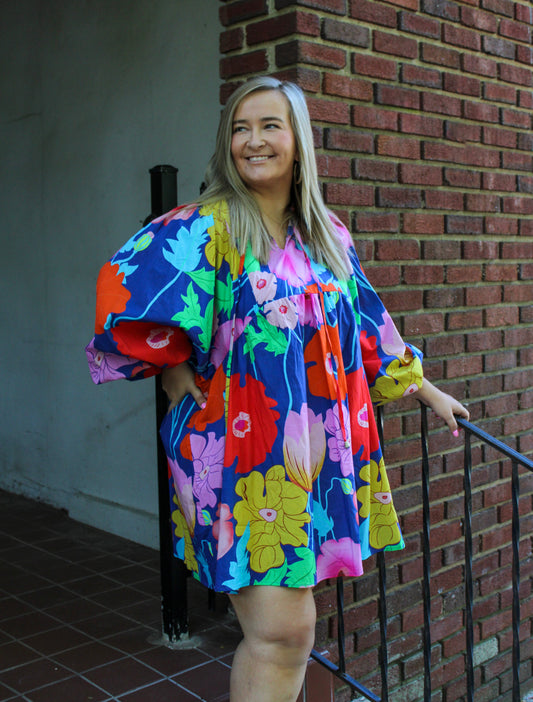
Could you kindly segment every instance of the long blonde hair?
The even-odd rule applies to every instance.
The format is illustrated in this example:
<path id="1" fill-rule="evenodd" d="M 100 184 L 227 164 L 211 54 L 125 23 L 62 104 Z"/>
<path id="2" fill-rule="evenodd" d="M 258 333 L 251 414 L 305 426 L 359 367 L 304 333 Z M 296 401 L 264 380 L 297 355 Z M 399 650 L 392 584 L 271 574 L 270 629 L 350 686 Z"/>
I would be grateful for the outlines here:
<path id="1" fill-rule="evenodd" d="M 249 242 L 251 242 L 253 254 L 262 263 L 266 263 L 269 257 L 272 241 L 263 221 L 258 205 L 239 175 L 231 154 L 234 113 L 244 98 L 256 91 L 279 90 L 288 101 L 290 120 L 299 157 L 300 176 L 292 182 L 290 218 L 294 219 L 303 239 L 315 259 L 329 268 L 336 277 L 344 280 L 350 275 L 346 253 L 325 206 L 319 187 L 311 123 L 304 94 L 297 85 L 268 76 L 252 78 L 233 92 L 221 114 L 214 153 L 209 162 L 205 176 L 205 189 L 197 201 L 200 204 L 211 204 L 219 200 L 226 200 L 229 208 L 231 236 L 240 253 L 244 253 Z"/>

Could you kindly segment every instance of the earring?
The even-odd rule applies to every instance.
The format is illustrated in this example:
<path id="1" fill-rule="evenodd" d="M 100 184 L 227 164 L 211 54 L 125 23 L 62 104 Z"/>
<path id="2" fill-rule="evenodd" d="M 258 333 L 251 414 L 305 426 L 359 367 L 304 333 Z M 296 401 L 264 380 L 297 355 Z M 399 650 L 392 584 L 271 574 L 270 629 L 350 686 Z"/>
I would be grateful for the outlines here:
<path id="1" fill-rule="evenodd" d="M 301 184 L 302 180 L 302 176 L 300 162 L 296 160 L 295 159 L 293 170 L 293 181 L 295 185 L 297 185 Z"/>

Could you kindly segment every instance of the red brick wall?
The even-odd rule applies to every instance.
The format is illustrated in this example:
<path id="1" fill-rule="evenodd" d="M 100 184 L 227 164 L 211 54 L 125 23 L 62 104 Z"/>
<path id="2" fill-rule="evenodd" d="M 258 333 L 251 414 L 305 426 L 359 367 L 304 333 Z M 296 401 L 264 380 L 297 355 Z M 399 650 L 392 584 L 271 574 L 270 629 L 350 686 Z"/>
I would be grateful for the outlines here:
<path id="1" fill-rule="evenodd" d="M 474 422 L 527 455 L 533 455 L 533 4 L 524 0 L 228 0 L 220 4 L 222 103 L 237 83 L 254 74 L 271 73 L 297 82 L 306 92 L 314 125 L 318 164 L 326 201 L 351 228 L 360 258 L 405 338 L 424 350 L 426 375 L 467 403 Z M 475 446 L 474 497 L 475 639 L 483 662 L 476 671 L 477 700 L 510 699 L 510 504 L 509 465 L 499 463 L 494 451 Z M 420 507 L 418 413 L 414 403 L 388 407 L 386 456 L 407 543 L 405 552 L 388 556 L 391 617 L 389 626 L 392 700 L 421 700 Z M 464 695 L 462 588 L 462 449 L 433 419 L 431 440 L 434 657 L 434 701 L 453 702 Z M 372 561 L 364 578 L 346 584 L 350 672 L 377 685 L 377 575 Z M 521 514 L 523 678 L 532 687 L 532 587 L 533 479 L 522 475 Z M 318 639 L 335 654 L 333 588 L 324 585 L 316 592 L 319 609 Z M 338 691 L 337 700 L 350 699 L 346 689 Z"/>

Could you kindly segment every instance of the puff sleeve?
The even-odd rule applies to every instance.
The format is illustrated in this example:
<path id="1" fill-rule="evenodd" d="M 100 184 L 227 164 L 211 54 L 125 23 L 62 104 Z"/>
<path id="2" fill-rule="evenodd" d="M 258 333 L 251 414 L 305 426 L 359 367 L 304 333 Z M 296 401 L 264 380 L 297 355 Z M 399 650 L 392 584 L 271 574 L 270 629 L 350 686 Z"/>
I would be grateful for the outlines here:
<path id="1" fill-rule="evenodd" d="M 95 336 L 85 349 L 92 379 L 97 384 L 120 378 L 132 380 L 152 376 L 167 366 L 174 366 L 190 358 L 196 368 L 207 363 L 214 325 L 214 301 L 216 282 L 216 254 L 212 245 L 215 238 L 213 212 L 203 213 L 195 207 L 177 209 L 155 220 L 135 234 L 102 268 L 98 276 L 95 330 Z"/>

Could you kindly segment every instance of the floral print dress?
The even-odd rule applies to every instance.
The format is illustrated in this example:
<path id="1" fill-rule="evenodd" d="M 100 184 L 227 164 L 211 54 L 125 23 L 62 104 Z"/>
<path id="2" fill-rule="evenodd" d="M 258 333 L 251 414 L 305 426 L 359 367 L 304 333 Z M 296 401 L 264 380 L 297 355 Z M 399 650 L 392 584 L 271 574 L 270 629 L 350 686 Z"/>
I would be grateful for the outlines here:
<path id="1" fill-rule="evenodd" d="M 363 273 L 346 228 L 331 215 L 354 271 L 348 281 L 337 280 L 327 268 L 314 261 L 295 228 L 289 227 L 284 250 L 273 244 L 269 262 L 262 266 L 249 250 L 241 257 L 230 241 L 228 208 L 224 201 L 213 206 L 180 208 L 152 222 L 131 238 L 101 270 L 98 281 L 95 337 L 86 350 L 93 382 L 100 383 L 119 378 L 140 379 L 188 359 L 196 373 L 196 382 L 209 397 L 202 410 L 189 395 L 164 418 L 160 431 L 168 459 L 175 556 L 183 559 L 196 578 L 215 591 L 236 592 L 242 587 L 259 584 L 307 588 L 328 577 L 362 575 L 362 561 L 379 550 L 404 547 L 379 442 L 372 406 L 416 392 L 422 381 L 421 352 L 402 341 L 391 319 Z"/>

